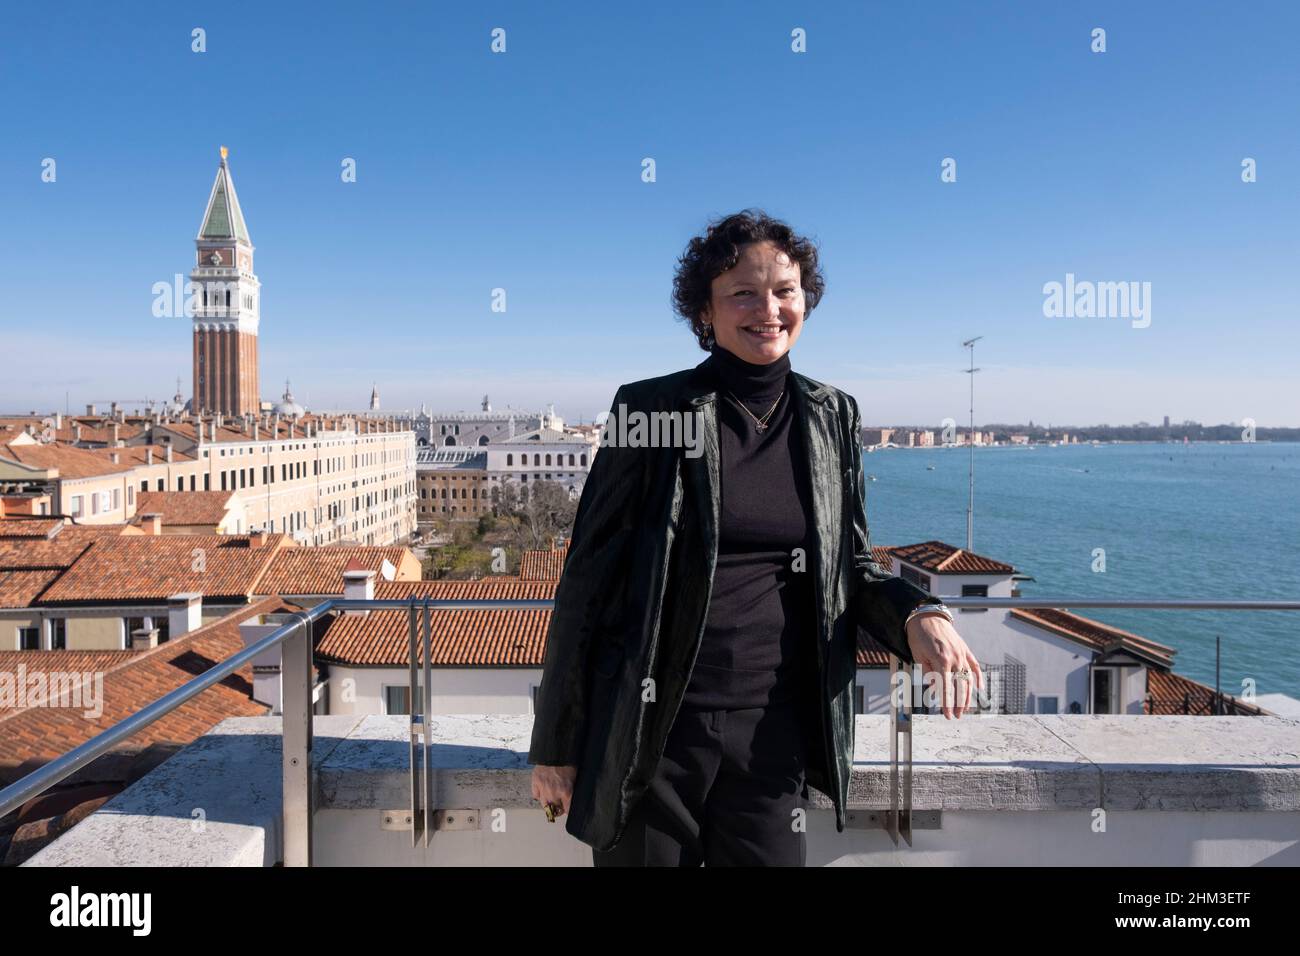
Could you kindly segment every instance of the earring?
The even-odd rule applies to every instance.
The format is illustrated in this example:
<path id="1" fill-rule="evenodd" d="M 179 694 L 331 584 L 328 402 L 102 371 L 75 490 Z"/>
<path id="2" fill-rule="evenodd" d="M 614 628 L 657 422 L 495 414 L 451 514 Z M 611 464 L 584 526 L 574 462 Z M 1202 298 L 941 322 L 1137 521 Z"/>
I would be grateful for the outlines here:
<path id="1" fill-rule="evenodd" d="M 715 341 L 714 329 L 713 328 L 712 323 L 706 323 L 706 330 L 704 336 L 706 347 L 712 347 Z"/>

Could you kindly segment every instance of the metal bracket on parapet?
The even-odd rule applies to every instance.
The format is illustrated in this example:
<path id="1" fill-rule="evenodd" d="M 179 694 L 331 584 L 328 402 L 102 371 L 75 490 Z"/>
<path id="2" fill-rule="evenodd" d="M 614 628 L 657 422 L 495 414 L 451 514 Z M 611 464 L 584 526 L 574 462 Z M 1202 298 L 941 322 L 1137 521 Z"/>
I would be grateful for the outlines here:
<path id="1" fill-rule="evenodd" d="M 908 845 L 912 846 L 912 732 L 913 724 L 911 711 L 912 691 L 912 675 L 910 666 L 900 667 L 899 658 L 890 654 L 890 808 L 888 820 L 888 831 L 894 844 L 898 846 L 900 835 Z M 900 738 L 903 752 L 901 767 L 899 758 Z M 900 796 L 900 768 L 901 772 L 901 801 Z"/>
<path id="2" fill-rule="evenodd" d="M 408 609 L 409 623 L 409 690 L 410 732 L 409 737 L 411 847 L 428 846 L 431 833 L 434 829 L 433 786 L 431 770 L 431 733 L 431 623 L 430 599 L 412 598 Z M 420 651 L 423 658 L 423 667 L 419 667 Z"/>

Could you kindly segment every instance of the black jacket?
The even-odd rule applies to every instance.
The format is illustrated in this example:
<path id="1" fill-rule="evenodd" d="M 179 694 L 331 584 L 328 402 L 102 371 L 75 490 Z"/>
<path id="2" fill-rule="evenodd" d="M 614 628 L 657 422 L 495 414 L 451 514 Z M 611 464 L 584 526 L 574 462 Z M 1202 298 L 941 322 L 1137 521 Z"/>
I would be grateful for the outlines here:
<path id="1" fill-rule="evenodd" d="M 686 689 L 705 624 L 717 552 L 719 515 L 717 395 L 701 366 L 620 386 L 611 409 L 611 422 L 633 411 L 696 413 L 695 455 L 682 447 L 619 446 L 614 430 L 596 454 L 580 501 L 549 628 L 529 754 L 532 764 L 578 766 L 566 831 L 599 850 L 609 850 L 623 834 L 631 810 L 651 779 Z M 806 768 L 808 783 L 833 799 L 838 832 L 844 829 L 854 742 L 854 689 L 859 626 L 906 663 L 912 663 L 902 623 L 917 605 L 939 601 L 873 562 L 865 511 L 860 418 L 855 399 L 836 389 L 791 371 L 792 397 L 810 467 L 816 548 L 808 556 L 808 571 L 813 574 L 819 672 L 822 751 Z"/>

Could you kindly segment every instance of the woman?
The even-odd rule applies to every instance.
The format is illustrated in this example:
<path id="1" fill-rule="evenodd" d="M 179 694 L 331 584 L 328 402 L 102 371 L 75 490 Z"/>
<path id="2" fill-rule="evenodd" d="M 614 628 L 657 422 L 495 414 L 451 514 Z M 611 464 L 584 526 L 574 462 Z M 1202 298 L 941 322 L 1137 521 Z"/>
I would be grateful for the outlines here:
<path id="1" fill-rule="evenodd" d="M 565 829 L 592 846 L 594 865 L 804 865 L 806 850 L 802 823 L 809 784 L 831 796 L 843 832 L 853 748 L 853 690 L 859 627 L 943 688 L 943 714 L 959 717 L 970 704 L 971 674 L 982 685 L 979 667 L 940 601 L 874 563 L 865 518 L 859 412 L 853 398 L 791 370 L 789 354 L 825 287 L 814 245 L 761 212 L 745 211 L 719 220 L 687 246 L 674 279 L 674 304 L 710 357 L 694 368 L 620 387 L 580 502 L 552 616 L 530 750 L 533 795 L 552 813 L 569 814 Z M 661 423 L 673 441 L 659 442 L 625 426 L 638 416 Z"/>

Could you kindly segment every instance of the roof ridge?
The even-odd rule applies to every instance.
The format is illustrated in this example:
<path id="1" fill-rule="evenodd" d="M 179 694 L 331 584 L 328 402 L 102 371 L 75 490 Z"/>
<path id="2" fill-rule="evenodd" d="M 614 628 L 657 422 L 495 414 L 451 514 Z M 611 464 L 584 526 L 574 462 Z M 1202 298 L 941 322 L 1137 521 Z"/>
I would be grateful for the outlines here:
<path id="1" fill-rule="evenodd" d="M 1177 653 L 1177 648 L 1162 644 L 1152 639 L 1061 608 L 1012 608 L 1011 613 L 1018 615 L 1043 618 L 1044 622 L 1057 627 L 1063 627 L 1059 622 L 1053 622 L 1048 618 L 1044 618 L 1041 612 L 1046 611 L 1053 612 L 1107 632 L 1112 635 L 1122 643 L 1126 639 L 1142 645 L 1161 656 L 1167 655 L 1171 657 Z"/>

